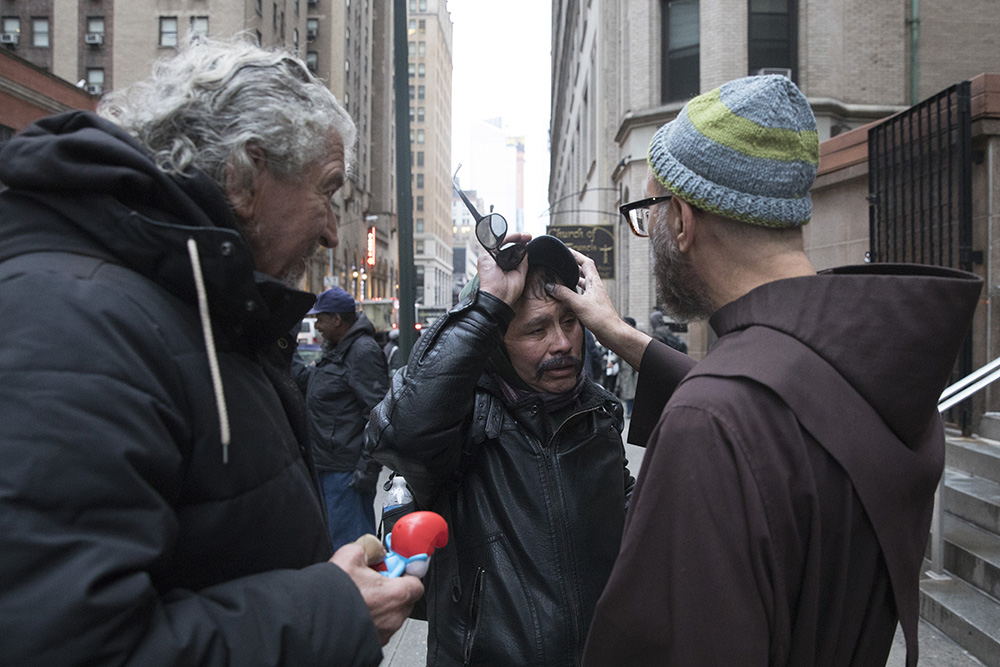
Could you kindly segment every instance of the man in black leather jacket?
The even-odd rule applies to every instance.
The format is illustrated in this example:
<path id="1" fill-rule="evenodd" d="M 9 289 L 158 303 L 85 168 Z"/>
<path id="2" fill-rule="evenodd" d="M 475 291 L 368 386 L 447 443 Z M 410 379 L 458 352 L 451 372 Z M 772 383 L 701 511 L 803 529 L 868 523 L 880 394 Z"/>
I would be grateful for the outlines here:
<path id="1" fill-rule="evenodd" d="M 503 272 L 485 252 L 478 262 L 479 276 L 459 305 L 423 333 L 405 368 L 394 376 L 390 393 L 374 410 L 366 434 L 366 448 L 380 461 L 407 477 L 419 507 L 442 513 L 451 527 L 451 542 L 432 557 L 427 589 L 428 665 L 578 665 L 591 616 L 618 552 L 628 498 L 634 482 L 627 469 L 621 437 L 624 415 L 617 399 L 582 373 L 584 332 L 576 316 L 545 295 L 545 285 L 556 281 L 575 289 L 580 274 L 571 253 L 559 240 L 544 235 L 528 243 L 527 259 L 515 270 Z M 530 236 L 514 235 L 506 240 L 524 243 Z"/>

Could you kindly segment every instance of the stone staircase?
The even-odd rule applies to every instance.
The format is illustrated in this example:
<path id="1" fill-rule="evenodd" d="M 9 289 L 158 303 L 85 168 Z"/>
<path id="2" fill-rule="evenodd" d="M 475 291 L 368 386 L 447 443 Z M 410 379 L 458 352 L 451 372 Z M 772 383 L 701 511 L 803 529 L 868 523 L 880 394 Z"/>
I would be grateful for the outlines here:
<path id="1" fill-rule="evenodd" d="M 981 431 L 999 439 L 994 440 L 983 437 L 964 438 L 956 432 L 947 433 L 945 483 L 942 493 L 942 528 L 944 536 L 943 562 L 946 578 L 928 577 L 921 582 L 921 616 L 989 667 L 1000 667 L 1000 440 L 1000 428 L 994 433 L 985 418 Z"/>

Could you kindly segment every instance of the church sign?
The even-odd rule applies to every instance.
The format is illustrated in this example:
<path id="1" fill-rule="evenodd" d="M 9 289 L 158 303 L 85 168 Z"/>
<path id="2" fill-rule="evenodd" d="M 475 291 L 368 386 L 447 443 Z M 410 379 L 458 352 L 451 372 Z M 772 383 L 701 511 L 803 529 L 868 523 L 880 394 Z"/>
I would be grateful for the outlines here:
<path id="1" fill-rule="evenodd" d="M 589 257 L 594 261 L 600 276 L 604 280 L 615 278 L 614 259 L 614 225 L 561 225 L 547 227 L 546 233 L 560 239 L 569 247 Z"/>

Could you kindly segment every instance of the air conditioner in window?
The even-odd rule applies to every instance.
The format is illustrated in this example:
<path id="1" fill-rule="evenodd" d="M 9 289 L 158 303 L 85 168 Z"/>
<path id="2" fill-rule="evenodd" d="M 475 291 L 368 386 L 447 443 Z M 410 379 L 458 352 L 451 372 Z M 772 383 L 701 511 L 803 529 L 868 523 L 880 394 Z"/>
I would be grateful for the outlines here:
<path id="1" fill-rule="evenodd" d="M 89 84 L 86 86 L 86 90 L 89 94 L 96 95 L 101 95 L 103 92 L 103 86 L 100 84 Z"/>
<path id="2" fill-rule="evenodd" d="M 766 68 L 761 68 L 753 72 L 753 75 L 780 75 L 785 77 L 791 79 L 792 71 L 790 68 L 786 68 L 764 67 Z"/>
<path id="3" fill-rule="evenodd" d="M 18 44 L 18 34 L 13 32 L 5 32 L 0 34 L 0 44 L 5 44 L 14 45 Z"/>
<path id="4" fill-rule="evenodd" d="M 104 36 L 102 33 L 87 33 L 85 36 L 85 43 L 91 45 L 99 45 L 103 44 Z"/>

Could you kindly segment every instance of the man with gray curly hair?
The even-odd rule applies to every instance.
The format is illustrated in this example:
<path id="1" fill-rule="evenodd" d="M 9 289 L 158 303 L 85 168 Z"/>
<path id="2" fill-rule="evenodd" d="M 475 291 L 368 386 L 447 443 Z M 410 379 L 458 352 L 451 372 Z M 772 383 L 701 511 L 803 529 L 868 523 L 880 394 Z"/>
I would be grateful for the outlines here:
<path id="1" fill-rule="evenodd" d="M 0 633 L 0 664 L 273 665 L 378 665 L 381 647 L 399 626 L 424 588 L 416 578 L 385 579 L 369 567 L 362 547 L 352 543 L 332 554 L 312 468 L 304 404 L 288 373 L 291 331 L 316 298 L 294 288 L 317 245 L 337 246 L 337 222 L 330 199 L 344 183 L 356 130 L 349 116 L 299 58 L 241 41 L 201 40 L 156 65 L 152 78 L 104 98 L 98 113 L 72 112 L 43 119 L 6 143 L 0 154 L 0 334 Z"/>

